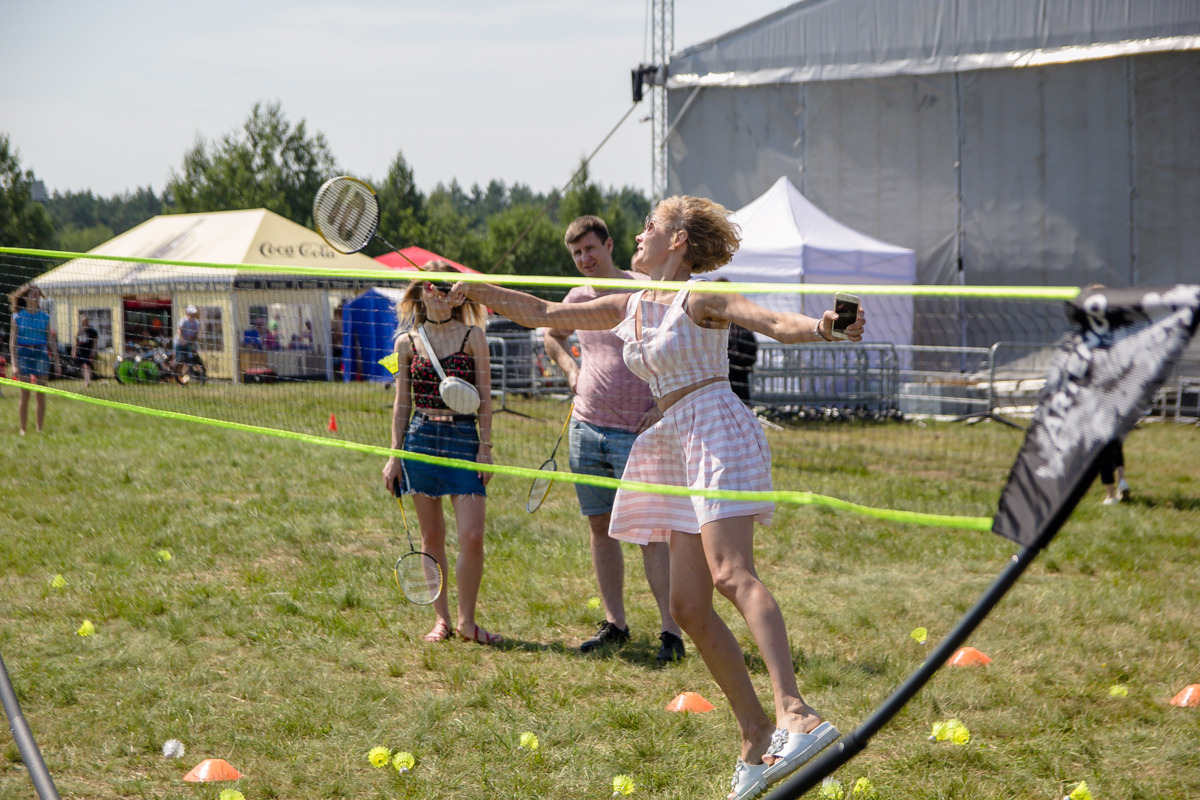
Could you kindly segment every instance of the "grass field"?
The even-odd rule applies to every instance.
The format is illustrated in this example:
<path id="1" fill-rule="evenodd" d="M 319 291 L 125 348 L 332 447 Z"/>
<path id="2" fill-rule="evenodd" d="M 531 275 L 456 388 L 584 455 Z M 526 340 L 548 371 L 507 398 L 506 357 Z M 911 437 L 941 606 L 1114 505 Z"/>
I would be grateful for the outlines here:
<path id="1" fill-rule="evenodd" d="M 390 567 L 404 545 L 398 510 L 379 485 L 380 459 L 337 449 L 162 420 L 51 398 L 46 433 L 17 437 L 15 392 L 6 386 L 0 414 L 0 649 L 47 764 L 65 798 L 215 798 L 228 784 L 185 784 L 182 775 L 205 757 L 225 758 L 244 773 L 236 788 L 248 798 L 609 798 L 616 774 L 634 779 L 634 798 L 724 798 L 736 751 L 733 716 L 694 650 L 677 666 L 656 665 L 656 619 L 638 558 L 627 558 L 627 600 L 634 639 L 621 650 L 584 658 L 575 649 L 599 620 L 585 532 L 569 487 L 559 486 L 536 516 L 523 512 L 526 482 L 501 476 L 492 481 L 480 623 L 509 639 L 501 650 L 460 642 L 424 644 L 432 612 L 405 604 L 391 582 Z M 970 641 L 995 660 L 987 668 L 947 668 L 837 776 L 846 786 L 866 776 L 882 798 L 1057 798 L 1084 779 L 1098 800 L 1200 797 L 1200 708 L 1173 708 L 1167 700 L 1200 677 L 1200 428 L 1153 422 L 1133 433 L 1125 449 L 1134 501 L 1103 508 L 1095 486 L 1063 531 Z M 898 525 L 814 507 L 787 507 L 757 537 L 758 566 L 786 612 L 799 681 L 807 699 L 846 732 L 862 721 L 929 652 L 908 635 L 922 625 L 935 644 L 1005 565 L 1016 546 L 991 534 Z M 771 432 L 779 486 L 914 510 L 990 516 L 1021 436 L 1000 425 L 931 424 Z M 6 732 L 0 740 L 0 799 L 33 796 L 15 746 Z M 417 764 L 407 775 L 369 765 L 366 753 L 376 745 L 413 753 Z M 670 714 L 663 707 L 681 691 L 698 691 L 717 707 L 709 714 Z M 972 733 L 966 746 L 928 741 L 933 722 L 959 718 Z M 386 444 L 384 397 L 364 404 L 363 432 Z M 731 607 L 722 604 L 767 698 L 766 672 Z M 538 427 L 536 452 L 549 451 L 558 422 Z M 164 759 L 160 747 L 173 737 L 187 746 L 183 760 Z M 529 444 L 500 436 L 499 460 Z M 523 732 L 537 734 L 537 751 L 518 746 Z M 76 634 L 85 619 L 96 633 Z"/>

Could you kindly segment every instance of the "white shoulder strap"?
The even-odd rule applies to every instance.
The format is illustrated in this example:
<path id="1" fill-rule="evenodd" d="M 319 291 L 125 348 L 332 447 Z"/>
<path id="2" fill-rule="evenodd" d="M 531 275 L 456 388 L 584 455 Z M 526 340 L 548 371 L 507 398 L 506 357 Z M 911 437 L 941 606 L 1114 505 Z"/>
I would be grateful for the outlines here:
<path id="1" fill-rule="evenodd" d="M 445 380 L 447 376 L 427 336 L 423 325 L 418 327 L 417 331 L 420 338 L 427 353 L 428 357 L 439 376 L 441 380 Z"/>

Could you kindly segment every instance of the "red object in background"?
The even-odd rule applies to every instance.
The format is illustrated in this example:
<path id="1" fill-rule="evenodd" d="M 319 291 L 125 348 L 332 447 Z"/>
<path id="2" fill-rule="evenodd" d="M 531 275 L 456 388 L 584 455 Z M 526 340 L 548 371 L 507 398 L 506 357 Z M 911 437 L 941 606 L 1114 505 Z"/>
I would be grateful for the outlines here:
<path id="1" fill-rule="evenodd" d="M 399 253 L 393 252 L 379 256 L 375 260 L 393 269 L 414 271 L 433 260 L 444 260 L 461 273 L 480 274 L 478 271 L 435 253 L 419 247 L 414 246 L 401 249 Z"/>

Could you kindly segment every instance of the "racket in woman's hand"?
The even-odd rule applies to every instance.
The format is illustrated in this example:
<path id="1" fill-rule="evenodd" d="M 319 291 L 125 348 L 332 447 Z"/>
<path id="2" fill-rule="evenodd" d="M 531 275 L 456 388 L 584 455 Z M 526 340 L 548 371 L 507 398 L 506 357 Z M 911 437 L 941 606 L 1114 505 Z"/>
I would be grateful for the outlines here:
<path id="1" fill-rule="evenodd" d="M 379 201 L 372 187 L 358 179 L 347 176 L 340 176 L 328 180 L 320 187 L 314 199 L 313 216 L 318 233 L 334 249 L 344 254 L 358 253 L 375 238 L 403 257 L 419 271 L 419 266 L 377 232 L 380 215 Z"/>
<path id="2" fill-rule="evenodd" d="M 539 509 L 550 490 L 552 483 L 551 477 L 539 477 L 533 481 L 527 497 L 526 508 L 527 512 L 532 513 Z M 555 460 L 555 455 L 569 424 L 573 411 L 573 402 L 572 402 L 560 433 L 550 457 L 539 467 L 541 471 L 552 473 L 557 470 L 557 464 Z"/>
<path id="3" fill-rule="evenodd" d="M 444 575 L 439 563 L 429 554 L 416 550 L 413 544 L 400 489 L 400 483 L 398 479 L 393 484 L 393 492 L 400 507 L 403 522 L 410 549 L 408 553 L 399 558 L 395 563 L 393 572 L 396 583 L 401 592 L 410 602 L 420 605 L 432 604 L 441 595 L 444 585 Z"/>

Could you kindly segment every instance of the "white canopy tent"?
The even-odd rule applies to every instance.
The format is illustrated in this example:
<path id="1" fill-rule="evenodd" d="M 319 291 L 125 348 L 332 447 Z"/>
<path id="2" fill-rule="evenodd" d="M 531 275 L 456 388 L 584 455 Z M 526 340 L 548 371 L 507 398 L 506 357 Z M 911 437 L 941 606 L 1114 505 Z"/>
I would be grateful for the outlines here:
<path id="1" fill-rule="evenodd" d="M 780 177 L 768 191 L 730 216 L 741 227 L 742 243 L 730 264 L 712 273 L 712 277 L 724 277 L 729 281 L 853 285 L 913 285 L 916 274 L 916 251 L 872 238 L 833 219 L 807 200 L 787 177 Z M 864 341 L 906 345 L 912 343 L 913 304 L 911 295 L 887 296 L 863 296 L 862 303 L 869 320 Z M 799 312 L 816 317 L 833 306 L 832 292 L 811 294 L 775 294 L 751 295 L 753 300 L 769 308 Z"/>

